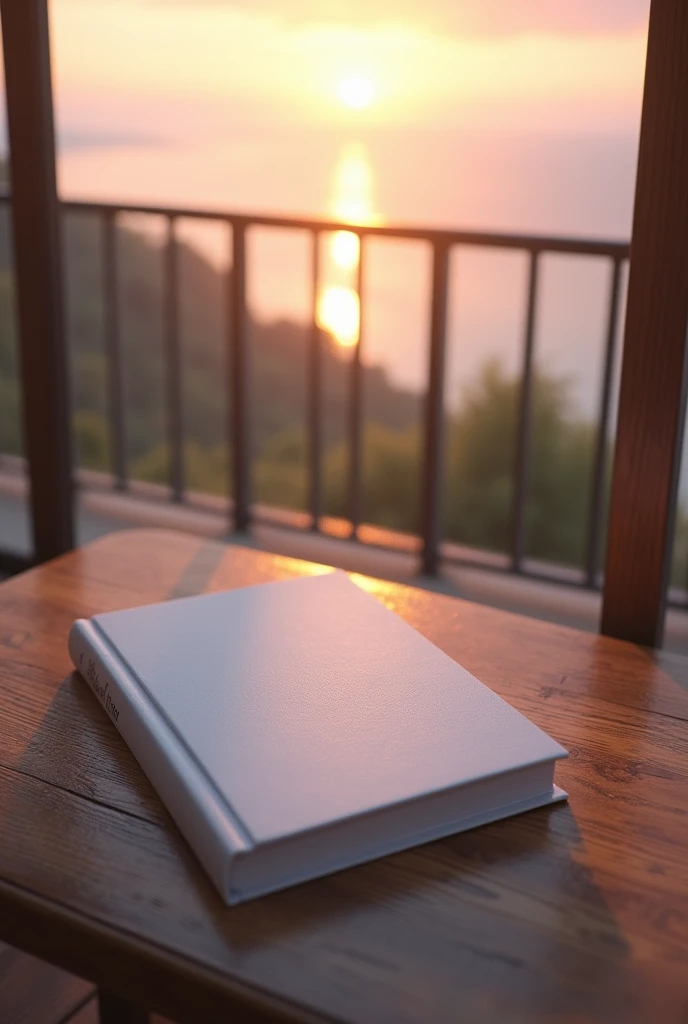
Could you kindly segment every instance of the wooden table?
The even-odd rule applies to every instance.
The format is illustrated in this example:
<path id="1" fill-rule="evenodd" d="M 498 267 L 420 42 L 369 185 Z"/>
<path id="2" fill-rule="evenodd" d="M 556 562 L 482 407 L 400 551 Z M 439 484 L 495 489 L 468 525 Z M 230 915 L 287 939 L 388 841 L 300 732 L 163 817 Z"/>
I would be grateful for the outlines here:
<path id="1" fill-rule="evenodd" d="M 688 664 L 685 660 L 396 584 L 364 580 L 374 594 L 569 748 L 570 759 L 557 767 L 558 782 L 570 792 L 570 803 L 529 813 L 233 908 L 223 906 L 121 739 L 82 681 L 70 672 L 65 640 L 74 617 L 177 596 L 324 571 L 321 566 L 161 531 L 134 531 L 109 537 L 0 585 L 0 938 L 86 978 L 120 997 L 186 1022 L 287 1020 L 367 1022 L 479 1022 L 686 1021 L 688 1007 Z"/>

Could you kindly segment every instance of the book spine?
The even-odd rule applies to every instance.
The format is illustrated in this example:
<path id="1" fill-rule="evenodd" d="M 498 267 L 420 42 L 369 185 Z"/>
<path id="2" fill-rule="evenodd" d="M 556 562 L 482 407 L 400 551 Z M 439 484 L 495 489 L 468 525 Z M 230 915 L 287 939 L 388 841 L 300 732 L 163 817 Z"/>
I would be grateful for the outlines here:
<path id="1" fill-rule="evenodd" d="M 69 636 L 69 652 L 74 666 L 84 679 L 123 738 L 224 899 L 229 902 L 231 858 L 250 849 L 250 841 L 222 801 L 215 793 L 203 771 L 188 754 L 166 721 L 105 635 L 91 622 L 81 619 L 74 623 Z"/>

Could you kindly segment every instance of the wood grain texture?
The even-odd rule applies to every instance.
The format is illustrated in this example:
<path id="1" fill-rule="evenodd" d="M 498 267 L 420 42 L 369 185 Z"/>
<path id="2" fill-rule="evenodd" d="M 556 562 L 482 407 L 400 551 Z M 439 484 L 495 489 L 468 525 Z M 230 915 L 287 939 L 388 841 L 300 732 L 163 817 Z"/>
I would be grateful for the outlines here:
<path id="1" fill-rule="evenodd" d="M 650 17 L 632 239 L 625 332 L 609 522 L 602 622 L 602 632 L 640 643 L 660 646 L 663 632 L 666 591 L 673 538 L 674 510 L 683 433 L 688 317 L 688 149 L 688 4 L 683 0 L 652 0 Z"/>
<path id="2" fill-rule="evenodd" d="M 27 954 L 0 943 L 0 1024 L 61 1024 L 94 993 L 94 986 L 51 965 L 39 961 Z"/>
<path id="3" fill-rule="evenodd" d="M 223 906 L 116 731 L 69 665 L 65 638 L 73 617 L 166 598 L 197 583 L 207 591 L 325 571 L 321 566 L 159 531 L 119 533 L 0 585 L 0 937 L 177 1021 L 226 1021 L 232 1009 L 253 1020 L 538 1022 L 684 1020 L 688 1008 L 688 661 L 647 652 L 622 641 L 585 634 L 400 585 L 354 578 L 570 749 L 571 757 L 556 772 L 571 801 L 397 855 L 231 909 Z"/>

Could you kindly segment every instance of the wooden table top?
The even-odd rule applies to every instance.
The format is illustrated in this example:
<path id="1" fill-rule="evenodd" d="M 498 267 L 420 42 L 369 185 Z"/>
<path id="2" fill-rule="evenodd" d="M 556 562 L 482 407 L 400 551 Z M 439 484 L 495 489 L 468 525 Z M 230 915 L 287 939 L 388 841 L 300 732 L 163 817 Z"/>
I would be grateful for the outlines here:
<path id="1" fill-rule="evenodd" d="M 506 820 L 233 908 L 224 907 L 117 732 L 78 676 L 71 674 L 65 640 L 73 618 L 166 598 L 325 571 L 312 564 L 159 530 L 115 534 L 0 585 L 0 938 L 179 1021 L 227 1021 L 231 1007 L 245 1012 L 242 1020 L 331 1020 L 351 1022 L 479 1022 L 686 1021 L 688 1010 L 688 661 L 397 584 L 364 580 L 365 587 L 569 749 L 570 758 L 557 766 L 557 780 L 571 795 L 568 803 Z"/>

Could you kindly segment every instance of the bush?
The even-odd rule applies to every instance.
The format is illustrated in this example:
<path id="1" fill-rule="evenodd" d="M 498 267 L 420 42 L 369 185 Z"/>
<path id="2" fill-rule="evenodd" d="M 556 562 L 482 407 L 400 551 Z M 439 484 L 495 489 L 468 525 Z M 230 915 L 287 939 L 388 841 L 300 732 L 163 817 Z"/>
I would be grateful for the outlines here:
<path id="1" fill-rule="evenodd" d="M 445 536 L 463 543 L 498 551 L 510 550 L 517 418 L 520 383 L 491 361 L 465 396 L 459 414 L 449 428 L 445 517 Z M 572 565 L 582 565 L 586 531 L 594 434 L 591 425 L 575 420 L 571 413 L 568 381 L 539 372 L 534 375 L 531 432 L 531 451 L 525 507 L 526 550 L 531 556 Z"/>

